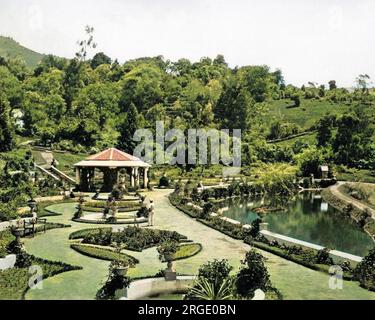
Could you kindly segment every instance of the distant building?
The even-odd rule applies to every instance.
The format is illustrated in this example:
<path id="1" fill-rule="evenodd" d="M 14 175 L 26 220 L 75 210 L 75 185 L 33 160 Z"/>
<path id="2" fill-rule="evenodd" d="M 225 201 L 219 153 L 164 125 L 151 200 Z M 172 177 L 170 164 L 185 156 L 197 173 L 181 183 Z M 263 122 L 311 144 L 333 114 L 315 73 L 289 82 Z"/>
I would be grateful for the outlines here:
<path id="1" fill-rule="evenodd" d="M 320 178 L 323 179 L 328 179 L 329 177 L 329 167 L 327 165 L 323 165 L 319 167 Z"/>

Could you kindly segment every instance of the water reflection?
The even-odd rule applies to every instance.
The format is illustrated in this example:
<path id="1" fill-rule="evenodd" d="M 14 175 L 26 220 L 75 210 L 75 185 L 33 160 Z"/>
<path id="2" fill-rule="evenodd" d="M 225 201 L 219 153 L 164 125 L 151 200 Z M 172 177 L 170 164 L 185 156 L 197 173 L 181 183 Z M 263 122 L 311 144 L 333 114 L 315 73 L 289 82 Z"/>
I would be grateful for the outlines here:
<path id="1" fill-rule="evenodd" d="M 322 199 L 319 193 L 309 192 L 304 192 L 296 196 L 290 203 L 286 211 L 269 213 L 263 217 L 264 222 L 269 223 L 269 230 L 295 238 L 310 242 L 316 244 L 361 256 L 366 255 L 370 249 L 374 248 L 374 242 L 367 234 Z M 232 201 L 224 206 L 230 207 L 227 211 L 224 211 L 224 215 L 230 218 L 246 223 L 250 223 L 259 217 L 252 209 L 261 206 L 265 199 L 244 199 Z"/>

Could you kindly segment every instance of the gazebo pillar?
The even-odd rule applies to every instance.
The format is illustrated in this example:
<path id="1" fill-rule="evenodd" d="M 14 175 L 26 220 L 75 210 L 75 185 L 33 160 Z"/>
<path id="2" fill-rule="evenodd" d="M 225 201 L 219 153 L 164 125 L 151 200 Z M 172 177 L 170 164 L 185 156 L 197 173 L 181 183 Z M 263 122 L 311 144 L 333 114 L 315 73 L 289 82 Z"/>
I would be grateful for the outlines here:
<path id="1" fill-rule="evenodd" d="M 135 185 L 137 187 L 139 187 L 140 181 L 139 170 L 138 166 L 136 169 L 135 167 L 135 176 L 136 180 Z"/>
<path id="2" fill-rule="evenodd" d="M 149 169 L 150 168 L 146 167 L 144 169 L 144 188 L 146 189 L 148 185 L 148 173 Z"/>
<path id="3" fill-rule="evenodd" d="M 134 188 L 135 186 L 135 168 L 131 168 L 131 172 L 130 176 L 131 180 L 131 187 Z"/>
<path id="4" fill-rule="evenodd" d="M 81 168 L 77 167 L 75 168 L 76 180 L 77 185 L 80 185 L 81 183 L 81 174 L 80 169 Z"/>

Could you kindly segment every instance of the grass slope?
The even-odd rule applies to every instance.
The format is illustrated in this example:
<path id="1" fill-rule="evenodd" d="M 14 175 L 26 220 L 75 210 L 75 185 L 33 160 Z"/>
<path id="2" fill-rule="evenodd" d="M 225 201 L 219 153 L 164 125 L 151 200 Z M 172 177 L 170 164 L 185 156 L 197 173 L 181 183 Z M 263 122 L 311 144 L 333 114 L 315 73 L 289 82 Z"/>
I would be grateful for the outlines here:
<path id="1" fill-rule="evenodd" d="M 347 105 L 338 103 L 334 104 L 327 101 L 312 100 L 308 100 L 302 99 L 300 107 L 291 107 L 293 104 L 292 100 L 284 99 L 282 100 L 277 100 L 272 102 L 270 107 L 269 114 L 270 115 L 269 120 L 270 123 L 276 120 L 281 120 L 297 124 L 304 130 L 308 130 L 321 118 L 327 113 L 334 114 L 342 114 L 348 111 L 350 107 Z"/>
<path id="2" fill-rule="evenodd" d="M 43 56 L 42 54 L 36 52 L 24 47 L 14 40 L 12 38 L 0 36 L 0 56 L 11 58 L 19 58 L 24 61 L 30 68 L 36 67 L 38 63 L 42 60 Z"/>

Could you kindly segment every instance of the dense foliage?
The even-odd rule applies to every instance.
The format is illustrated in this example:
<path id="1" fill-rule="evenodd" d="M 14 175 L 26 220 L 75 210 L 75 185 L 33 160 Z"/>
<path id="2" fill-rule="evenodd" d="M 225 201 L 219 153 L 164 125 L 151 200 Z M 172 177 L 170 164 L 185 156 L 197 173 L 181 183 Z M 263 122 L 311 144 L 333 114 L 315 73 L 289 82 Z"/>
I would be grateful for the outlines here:
<path id="1" fill-rule="evenodd" d="M 15 239 L 10 230 L 0 231 L 0 258 L 1 258 L 5 257 L 9 252 L 10 254 L 10 248 L 12 243 Z"/>
<path id="2" fill-rule="evenodd" d="M 300 154 L 301 148 L 292 148 L 266 143 L 267 139 L 273 140 L 284 139 L 306 131 L 318 130 L 317 147 L 328 148 L 330 152 L 321 161 L 332 162 L 358 167 L 373 168 L 373 142 L 374 120 L 372 111 L 374 97 L 369 89 L 369 79 L 359 77 L 357 89 L 353 92 L 338 87 L 335 81 L 330 81 L 327 87 L 310 82 L 301 88 L 285 84 L 280 70 L 273 71 L 267 66 L 247 66 L 230 68 L 221 54 L 214 59 L 206 57 L 194 63 L 186 59 L 171 62 L 161 56 L 127 61 L 122 64 L 101 52 L 95 54 L 91 60 L 87 59 L 86 47 L 93 46 L 93 28 L 87 28 L 89 40 L 81 41 L 77 57 L 71 60 L 45 55 L 40 63 L 33 71 L 13 59 L 2 59 L 0 64 L 1 86 L 0 113 L 4 115 L 0 124 L 0 144 L 6 151 L 14 146 L 14 128 L 21 135 L 36 136 L 45 144 L 53 143 L 56 148 L 79 151 L 94 151 L 115 145 L 131 153 L 135 146 L 132 136 L 138 128 L 149 128 L 154 131 L 156 121 L 163 120 L 166 129 L 211 128 L 242 129 L 244 154 L 243 163 L 251 163 L 255 161 L 274 162 L 291 162 L 293 154 Z M 277 101 L 291 101 L 290 110 L 304 108 L 304 101 L 315 103 L 327 103 L 332 106 L 328 115 L 320 114 L 316 123 L 304 129 L 297 123 L 289 120 L 269 118 L 268 111 Z M 335 105 L 350 105 L 349 113 L 342 115 L 335 113 Z M 11 117 L 12 110 L 20 110 L 22 124 Z"/>
<path id="3" fill-rule="evenodd" d="M 360 282 L 362 286 L 366 288 L 371 290 L 375 290 L 375 249 L 374 249 L 369 252 L 369 253 L 357 266 L 355 270 L 355 274 L 357 278 Z"/>

